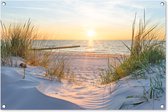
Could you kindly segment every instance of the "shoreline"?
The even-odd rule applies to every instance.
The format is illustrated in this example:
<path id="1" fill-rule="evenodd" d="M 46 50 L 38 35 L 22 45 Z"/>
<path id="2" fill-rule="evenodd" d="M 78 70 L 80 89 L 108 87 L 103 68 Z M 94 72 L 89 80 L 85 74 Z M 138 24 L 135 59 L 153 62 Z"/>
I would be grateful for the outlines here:
<path id="1" fill-rule="evenodd" d="M 127 57 L 130 55 L 128 54 L 107 54 L 92 52 L 79 52 L 71 51 L 67 52 L 63 51 L 54 51 L 50 50 L 52 51 L 47 51 L 48 52 L 49 53 L 61 56 L 82 56 L 80 57 L 84 56 L 89 57 L 93 57 L 108 58 L 112 58 L 123 57 Z M 41 51 L 43 52 L 47 52 L 46 51 L 45 51 Z"/>

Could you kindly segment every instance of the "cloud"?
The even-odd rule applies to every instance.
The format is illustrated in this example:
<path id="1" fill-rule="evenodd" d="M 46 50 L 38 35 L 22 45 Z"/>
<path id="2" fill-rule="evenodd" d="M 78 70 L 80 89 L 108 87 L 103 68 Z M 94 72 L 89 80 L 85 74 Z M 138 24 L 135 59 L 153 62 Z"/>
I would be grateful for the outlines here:
<path id="1" fill-rule="evenodd" d="M 102 0 L 58 0 L 54 1 L 38 1 L 34 2 L 34 1 L 30 2 L 30 1 L 25 3 L 21 1 L 16 1 L 20 4 L 17 4 L 10 6 L 5 7 L 14 10 L 19 8 L 18 12 L 21 12 L 14 15 L 18 16 L 19 13 L 21 17 L 22 16 L 27 16 L 25 12 L 30 12 L 31 9 L 31 14 L 32 18 L 40 19 L 42 19 L 38 21 L 47 20 L 48 20 L 49 23 L 58 24 L 75 24 L 84 25 L 86 24 L 95 26 L 108 25 L 113 25 L 114 28 L 118 25 L 123 25 L 121 26 L 127 25 L 133 21 L 135 11 L 136 12 L 142 12 L 144 8 L 145 7 L 149 6 L 154 8 L 157 6 L 153 5 L 149 5 L 152 3 L 150 2 L 141 2 L 140 0 L 136 1 L 130 0 Z"/>

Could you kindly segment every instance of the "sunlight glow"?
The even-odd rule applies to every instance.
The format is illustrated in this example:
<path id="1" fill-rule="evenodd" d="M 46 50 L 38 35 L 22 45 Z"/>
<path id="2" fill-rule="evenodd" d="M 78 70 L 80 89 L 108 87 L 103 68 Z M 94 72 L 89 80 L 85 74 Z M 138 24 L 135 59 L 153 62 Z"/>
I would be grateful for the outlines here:
<path id="1" fill-rule="evenodd" d="M 90 37 L 96 36 L 95 35 L 96 32 L 93 30 L 88 30 L 87 32 L 87 36 Z"/>

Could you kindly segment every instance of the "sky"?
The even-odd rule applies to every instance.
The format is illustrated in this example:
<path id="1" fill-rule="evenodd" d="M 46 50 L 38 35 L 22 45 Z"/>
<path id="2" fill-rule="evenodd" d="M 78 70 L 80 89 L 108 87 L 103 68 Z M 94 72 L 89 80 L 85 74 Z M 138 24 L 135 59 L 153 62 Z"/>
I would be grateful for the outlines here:
<path id="1" fill-rule="evenodd" d="M 18 1 L 14 0 L 10 1 L 6 1 L 6 6 L 1 6 L 1 18 L 4 23 L 8 25 L 15 23 L 23 23 L 30 18 L 33 24 L 38 30 L 40 32 L 44 35 L 46 35 L 44 39 L 66 40 L 91 40 L 89 39 L 98 40 L 127 40 L 131 39 L 131 33 L 132 23 L 136 12 L 137 14 L 137 20 L 143 17 L 143 12 L 145 8 L 146 14 L 146 19 L 152 21 L 150 22 L 154 24 L 158 24 L 163 28 L 159 28 L 162 35 L 164 33 L 165 21 L 165 6 L 161 6 L 160 3 L 162 1 L 153 1 L 147 0 L 149 1 L 137 0 L 51 0 L 49 1 L 45 0 L 39 1 L 41 0 L 31 1 Z"/>

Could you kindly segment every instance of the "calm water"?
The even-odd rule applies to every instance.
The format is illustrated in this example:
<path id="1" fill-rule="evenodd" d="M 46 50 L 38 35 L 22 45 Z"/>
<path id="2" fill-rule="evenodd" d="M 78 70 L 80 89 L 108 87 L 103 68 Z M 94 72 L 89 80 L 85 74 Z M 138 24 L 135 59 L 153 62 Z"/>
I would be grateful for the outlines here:
<path id="1" fill-rule="evenodd" d="M 48 47 L 46 48 L 51 47 L 56 47 L 67 46 L 71 46 L 80 45 L 80 47 L 74 48 L 61 49 L 57 50 L 53 50 L 53 51 L 66 52 L 87 52 L 99 54 L 129 54 L 129 50 L 126 47 L 122 42 L 123 42 L 127 45 L 129 46 L 131 45 L 131 41 L 127 40 L 122 41 L 118 40 L 110 40 L 106 41 L 102 40 L 95 40 L 91 41 L 83 40 L 37 40 L 33 42 L 34 47 L 39 47 L 43 48 Z"/>

